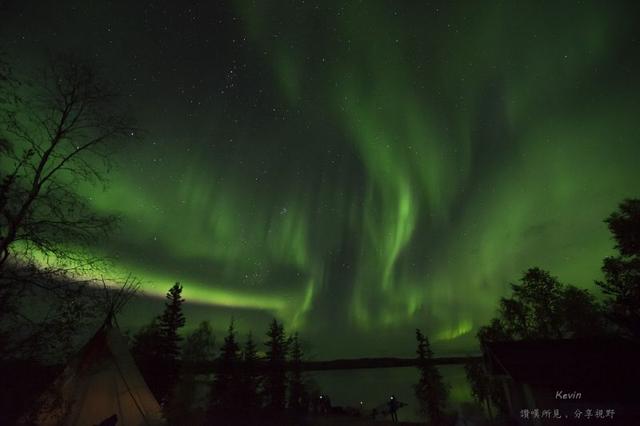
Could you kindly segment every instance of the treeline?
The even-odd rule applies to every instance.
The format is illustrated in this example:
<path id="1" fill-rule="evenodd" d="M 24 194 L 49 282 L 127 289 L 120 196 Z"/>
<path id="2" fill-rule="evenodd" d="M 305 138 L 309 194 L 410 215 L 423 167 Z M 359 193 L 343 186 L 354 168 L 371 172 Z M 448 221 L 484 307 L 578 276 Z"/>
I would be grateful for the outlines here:
<path id="1" fill-rule="evenodd" d="M 636 340 L 640 340 L 640 199 L 626 199 L 605 221 L 613 237 L 618 255 L 605 258 L 601 268 L 605 280 L 595 280 L 596 287 L 601 290 L 601 297 L 597 297 L 588 290 L 562 283 L 548 271 L 535 267 L 528 269 L 518 283 L 511 284 L 512 296 L 500 298 L 497 316 L 479 330 L 477 336 L 482 347 L 488 342 L 548 339 L 584 339 L 606 337 L 619 337 Z M 469 362 L 466 366 L 467 377 L 476 400 L 486 411 L 489 417 L 500 416 L 506 412 L 507 406 L 501 383 L 486 373 L 480 362 Z"/>
<path id="2" fill-rule="evenodd" d="M 312 407 L 310 387 L 302 371 L 303 350 L 298 333 L 286 334 L 283 324 L 274 318 L 270 323 L 263 342 L 264 356 L 258 357 L 258 343 L 250 331 L 241 342 L 232 319 L 222 343 L 217 349 L 212 328 L 208 322 L 201 322 L 197 329 L 183 339 L 178 332 L 185 324 L 185 318 L 182 312 L 182 286 L 177 282 L 168 292 L 164 311 L 147 326 L 140 330 L 132 339 L 132 352 L 149 387 L 162 406 L 164 414 L 169 424 L 223 424 L 228 425 L 263 424 L 286 424 L 304 416 Z M 197 395 L 198 375 L 194 368 L 202 364 L 215 365 L 207 378 L 214 377 L 204 398 Z"/>

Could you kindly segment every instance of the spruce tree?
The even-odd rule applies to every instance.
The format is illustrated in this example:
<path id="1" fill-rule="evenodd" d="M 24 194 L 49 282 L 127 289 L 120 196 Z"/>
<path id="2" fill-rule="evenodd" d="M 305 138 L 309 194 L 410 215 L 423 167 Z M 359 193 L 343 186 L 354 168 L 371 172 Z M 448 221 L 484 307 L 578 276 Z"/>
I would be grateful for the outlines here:
<path id="1" fill-rule="evenodd" d="M 448 394 L 448 390 L 436 366 L 432 363 L 433 355 L 428 338 L 422 334 L 420 330 L 416 328 L 417 351 L 416 349 L 420 377 L 419 381 L 414 387 L 415 395 L 420 405 L 420 413 L 428 420 L 429 424 L 439 425 L 443 422 Z"/>
<path id="2" fill-rule="evenodd" d="M 267 333 L 266 352 L 267 370 L 265 376 L 264 390 L 267 408 L 273 413 L 281 412 L 284 409 L 286 400 L 286 365 L 287 345 L 283 325 L 274 318 L 271 323 Z"/>
<path id="3" fill-rule="evenodd" d="M 302 372 L 302 365 L 303 353 L 298 334 L 296 331 L 290 340 L 290 361 L 289 384 L 289 398 L 288 407 L 293 410 L 299 412 L 304 411 L 306 399 L 306 390 L 304 384 Z"/>
<path id="4" fill-rule="evenodd" d="M 133 352 L 144 377 L 152 391 L 161 405 L 166 406 L 172 391 L 178 380 L 180 367 L 180 342 L 182 338 L 177 331 L 185 325 L 185 318 L 182 312 L 182 305 L 184 301 L 181 296 L 182 288 L 180 284 L 176 282 L 167 293 L 164 312 L 148 326 L 142 329 L 134 338 Z"/>
<path id="5" fill-rule="evenodd" d="M 252 424 L 257 420 L 258 413 L 262 406 L 259 389 L 261 380 L 258 369 L 258 363 L 257 348 L 252 336 L 252 332 L 249 332 L 242 353 L 242 367 L 240 375 L 241 379 L 241 387 L 240 398 L 243 403 L 244 409 L 243 408 L 245 423 Z"/>
<path id="6" fill-rule="evenodd" d="M 160 352 L 160 342 L 162 338 L 162 334 L 157 318 L 154 318 L 150 324 L 141 328 L 134 336 L 131 352 L 147 385 L 159 402 L 162 394 L 164 376 L 161 353 Z"/>
<path id="7" fill-rule="evenodd" d="M 185 325 L 185 318 L 181 308 L 185 300 L 181 297 L 182 287 L 180 283 L 176 283 L 171 288 L 166 295 L 165 309 L 159 320 L 159 324 L 163 334 L 162 345 L 163 352 L 167 359 L 178 361 L 180 354 L 180 343 L 182 339 L 177 330 Z"/>
<path id="8" fill-rule="evenodd" d="M 180 368 L 180 343 L 182 339 L 178 332 L 185 324 L 185 318 L 181 308 L 185 300 L 181 297 L 182 289 L 181 283 L 175 283 L 166 294 L 165 308 L 162 314 L 159 318 L 158 324 L 161 332 L 160 347 L 160 356 L 164 371 L 159 401 L 165 405 L 170 398 L 173 390 L 178 381 Z"/>
<path id="9" fill-rule="evenodd" d="M 169 405 L 164 411 L 167 420 L 169 424 L 190 424 L 196 422 L 197 412 L 193 403 L 196 399 L 196 370 L 192 367 L 196 367 L 204 362 L 213 361 L 216 355 L 215 340 L 211 326 L 206 320 L 199 324 L 198 328 L 188 335 L 185 340 L 182 350 L 182 365 L 180 371 L 180 376 Z"/>
<path id="10" fill-rule="evenodd" d="M 198 326 L 198 328 L 188 335 L 184 343 L 182 350 L 182 361 L 196 364 L 214 360 L 216 356 L 215 336 L 214 336 L 212 328 L 208 321 L 202 321 Z"/>
<path id="11" fill-rule="evenodd" d="M 232 320 L 229 326 L 227 335 L 224 339 L 217 362 L 217 368 L 211 390 L 209 406 L 209 416 L 212 422 L 222 422 L 225 424 L 234 424 L 238 416 L 240 405 L 240 369 L 239 361 L 240 349 L 236 339 L 236 334 Z"/>

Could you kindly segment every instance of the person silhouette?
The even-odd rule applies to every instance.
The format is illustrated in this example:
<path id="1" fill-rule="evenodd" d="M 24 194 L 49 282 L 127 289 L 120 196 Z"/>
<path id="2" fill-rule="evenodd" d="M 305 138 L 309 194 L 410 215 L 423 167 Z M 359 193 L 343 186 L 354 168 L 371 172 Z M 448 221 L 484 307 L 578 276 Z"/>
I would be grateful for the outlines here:
<path id="1" fill-rule="evenodd" d="M 396 399 L 394 395 L 391 395 L 388 404 L 389 411 L 391 415 L 391 418 L 394 423 L 398 422 L 397 411 L 399 407 L 398 401 Z"/>

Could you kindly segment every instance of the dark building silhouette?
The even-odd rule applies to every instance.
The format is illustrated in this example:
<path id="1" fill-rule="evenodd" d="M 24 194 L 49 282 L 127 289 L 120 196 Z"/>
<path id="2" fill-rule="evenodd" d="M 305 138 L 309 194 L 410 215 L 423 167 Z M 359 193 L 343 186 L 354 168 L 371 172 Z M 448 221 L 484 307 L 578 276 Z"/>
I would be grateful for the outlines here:
<path id="1" fill-rule="evenodd" d="M 621 425 L 640 424 L 640 395 L 637 388 L 640 383 L 640 344 L 622 339 L 597 339 L 593 340 L 548 340 L 486 343 L 483 348 L 485 367 L 491 375 L 500 379 L 505 392 L 509 414 L 515 424 L 529 425 L 564 424 L 584 425 L 589 421 L 594 424 Z"/>

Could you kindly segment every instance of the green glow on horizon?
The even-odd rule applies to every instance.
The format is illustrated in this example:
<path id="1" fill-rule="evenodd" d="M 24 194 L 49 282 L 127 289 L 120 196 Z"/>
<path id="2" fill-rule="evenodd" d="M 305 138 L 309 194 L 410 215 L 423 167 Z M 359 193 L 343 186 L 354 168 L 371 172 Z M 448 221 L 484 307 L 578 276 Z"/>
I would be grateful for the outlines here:
<path id="1" fill-rule="evenodd" d="M 470 320 L 460 322 L 456 327 L 449 330 L 445 330 L 435 335 L 435 340 L 451 340 L 471 332 L 473 329 L 473 324 Z"/>

